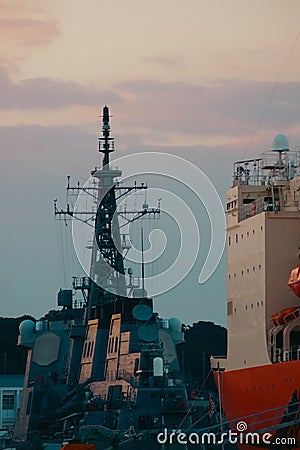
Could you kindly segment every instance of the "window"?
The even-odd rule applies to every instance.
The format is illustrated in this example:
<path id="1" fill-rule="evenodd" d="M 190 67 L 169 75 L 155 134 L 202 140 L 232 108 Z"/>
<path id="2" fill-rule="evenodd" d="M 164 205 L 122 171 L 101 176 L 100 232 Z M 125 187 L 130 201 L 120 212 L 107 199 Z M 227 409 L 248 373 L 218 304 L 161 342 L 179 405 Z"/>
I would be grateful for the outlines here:
<path id="1" fill-rule="evenodd" d="M 227 313 L 228 315 L 232 315 L 233 313 L 233 305 L 232 301 L 229 301 L 227 304 Z"/>
<path id="2" fill-rule="evenodd" d="M 135 358 L 134 368 L 134 372 L 135 376 L 137 371 L 138 371 L 139 365 L 139 358 Z"/>
<path id="3" fill-rule="evenodd" d="M 91 341 L 88 342 L 88 346 L 87 355 L 85 356 L 90 357 L 91 343 Z"/>
<path id="4" fill-rule="evenodd" d="M 90 356 L 92 356 L 94 348 L 94 341 L 92 341 L 91 345 Z"/>
<path id="5" fill-rule="evenodd" d="M 235 241 L 236 239 L 236 243 L 238 243 L 238 234 L 236 234 Z"/>
<path id="6" fill-rule="evenodd" d="M 3 394 L 2 401 L 2 409 L 5 410 L 14 410 L 15 406 L 15 398 L 14 394 Z"/>
<path id="7" fill-rule="evenodd" d="M 118 350 L 118 339 L 119 341 L 118 335 L 115 340 L 115 345 L 114 352 L 116 353 Z"/>
<path id="8" fill-rule="evenodd" d="M 229 235 L 228 240 L 228 244 L 230 247 L 231 243 L 231 238 Z"/>

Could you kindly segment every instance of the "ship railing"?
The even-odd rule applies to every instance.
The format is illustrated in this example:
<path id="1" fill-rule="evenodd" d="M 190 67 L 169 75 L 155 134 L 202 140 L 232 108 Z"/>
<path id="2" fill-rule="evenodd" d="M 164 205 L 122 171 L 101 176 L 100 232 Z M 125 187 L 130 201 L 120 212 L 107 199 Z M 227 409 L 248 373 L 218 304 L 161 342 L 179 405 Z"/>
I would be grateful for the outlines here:
<path id="1" fill-rule="evenodd" d="M 261 168 L 264 170 L 276 170 L 276 174 L 279 178 L 280 176 L 284 179 L 290 178 L 297 174 L 297 169 L 299 168 L 300 160 L 300 154 L 299 150 L 289 150 L 281 153 L 281 158 L 279 159 L 278 152 L 271 151 L 267 151 L 261 154 Z"/>
<path id="2" fill-rule="evenodd" d="M 299 150 L 287 151 L 282 152 L 280 158 L 277 152 L 271 151 L 267 151 L 262 154 L 260 158 L 238 161 L 234 163 L 233 172 L 233 185 L 248 185 L 257 186 L 266 185 L 271 176 L 273 180 L 289 180 L 299 175 L 300 161 L 300 151 Z"/>
<path id="3" fill-rule="evenodd" d="M 280 203 L 277 197 L 273 199 L 271 196 L 266 196 L 257 199 L 249 204 L 243 205 L 239 208 L 239 212 L 238 219 L 239 217 L 239 222 L 254 216 L 263 212 L 272 211 L 280 211 Z"/>
<path id="4" fill-rule="evenodd" d="M 287 405 L 278 407 L 273 409 L 265 410 L 255 414 L 236 419 L 227 423 L 230 428 L 234 429 L 238 423 L 242 420 L 246 422 L 248 426 L 247 432 L 255 432 L 263 433 L 267 429 L 277 429 L 280 425 L 284 417 L 284 426 L 287 426 L 288 421 L 295 421 L 295 413 L 299 412 L 300 406 L 300 402 L 299 401 L 293 402 Z M 298 419 L 298 424 L 300 421 L 300 419 Z"/>
<path id="5" fill-rule="evenodd" d="M 138 383 L 134 376 L 130 373 L 125 370 L 120 370 L 118 377 L 118 378 L 123 380 L 129 383 L 132 387 L 136 388 L 138 385 Z"/>
<path id="6" fill-rule="evenodd" d="M 276 348 L 274 353 L 273 355 L 272 362 L 275 363 L 282 362 L 286 362 L 296 360 L 300 360 L 300 347 L 299 345 L 297 346 L 292 346 L 290 349 L 286 350 L 282 349 L 284 348 Z"/>

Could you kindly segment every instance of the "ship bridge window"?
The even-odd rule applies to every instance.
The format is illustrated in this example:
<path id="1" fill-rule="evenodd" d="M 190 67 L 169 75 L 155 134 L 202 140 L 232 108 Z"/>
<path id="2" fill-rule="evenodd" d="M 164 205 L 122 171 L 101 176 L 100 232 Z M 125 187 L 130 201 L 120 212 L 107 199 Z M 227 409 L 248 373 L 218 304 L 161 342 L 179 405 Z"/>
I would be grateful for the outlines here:
<path id="1" fill-rule="evenodd" d="M 243 203 L 244 205 L 249 204 L 250 204 L 256 200 L 252 198 L 245 198 L 247 199 L 243 199 Z"/>
<path id="2" fill-rule="evenodd" d="M 15 406 L 15 395 L 13 394 L 3 394 L 2 401 L 2 409 L 5 410 L 14 410 Z"/>
<path id="3" fill-rule="evenodd" d="M 94 342 L 93 340 L 91 344 L 90 355 L 88 356 L 92 356 L 93 354 L 94 346 Z"/>
<path id="4" fill-rule="evenodd" d="M 89 341 L 88 344 L 87 357 L 91 356 L 90 355 L 91 345 L 91 341 Z"/>
<path id="5" fill-rule="evenodd" d="M 118 350 L 118 342 L 119 340 L 118 335 L 115 340 L 115 345 L 114 352 L 116 353 Z"/>

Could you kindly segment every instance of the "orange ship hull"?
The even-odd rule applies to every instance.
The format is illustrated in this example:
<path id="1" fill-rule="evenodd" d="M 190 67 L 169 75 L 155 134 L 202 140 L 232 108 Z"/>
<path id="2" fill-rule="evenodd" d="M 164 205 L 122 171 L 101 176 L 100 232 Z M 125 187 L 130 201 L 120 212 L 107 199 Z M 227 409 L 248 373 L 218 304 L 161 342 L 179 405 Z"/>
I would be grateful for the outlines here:
<path id="1" fill-rule="evenodd" d="M 220 371 L 220 395 L 223 408 L 227 421 L 232 422 L 232 429 L 240 419 L 247 423 L 247 432 L 254 432 L 259 430 L 270 429 L 269 432 L 275 435 L 274 427 L 278 426 L 282 421 L 289 403 L 299 401 L 300 397 L 300 361 L 285 362 L 231 371 Z M 291 436 L 297 435 L 297 447 L 293 448 L 300 448 L 300 438 L 298 430 L 294 428 L 288 430 L 285 428 L 284 433 L 282 429 L 280 435 Z M 218 385 L 218 372 L 214 372 L 216 384 Z M 242 449 L 253 448 L 253 446 L 242 445 Z"/>

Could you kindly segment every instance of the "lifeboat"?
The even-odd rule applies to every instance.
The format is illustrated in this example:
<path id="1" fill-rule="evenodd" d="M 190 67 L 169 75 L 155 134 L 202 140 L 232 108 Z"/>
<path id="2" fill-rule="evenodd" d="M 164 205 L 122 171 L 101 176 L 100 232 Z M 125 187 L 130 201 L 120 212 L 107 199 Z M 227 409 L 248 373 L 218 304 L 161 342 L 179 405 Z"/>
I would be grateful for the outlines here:
<path id="1" fill-rule="evenodd" d="M 280 324 L 279 321 L 280 317 L 280 313 L 275 313 L 277 314 L 273 314 L 271 318 L 272 318 L 273 324 L 276 326 Z"/>
<path id="2" fill-rule="evenodd" d="M 293 269 L 291 271 L 289 279 L 288 284 L 296 296 L 300 297 L 300 265 L 299 265 Z"/>
<path id="3" fill-rule="evenodd" d="M 283 325 L 294 319 L 299 316 L 299 308 L 295 307 L 284 308 L 281 312 L 272 315 L 272 320 L 275 326 L 276 325 Z"/>

